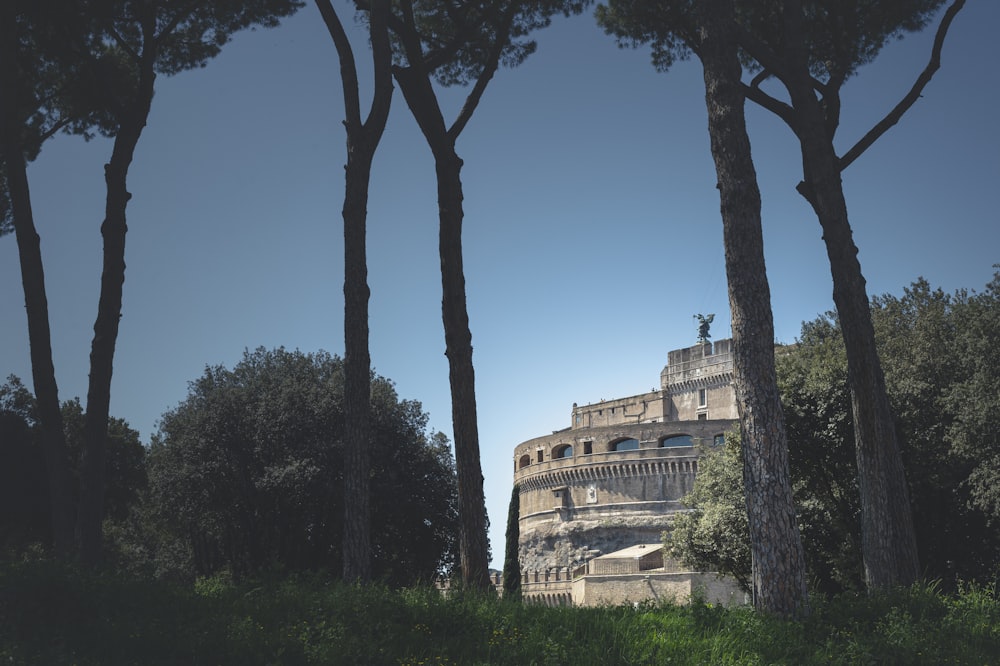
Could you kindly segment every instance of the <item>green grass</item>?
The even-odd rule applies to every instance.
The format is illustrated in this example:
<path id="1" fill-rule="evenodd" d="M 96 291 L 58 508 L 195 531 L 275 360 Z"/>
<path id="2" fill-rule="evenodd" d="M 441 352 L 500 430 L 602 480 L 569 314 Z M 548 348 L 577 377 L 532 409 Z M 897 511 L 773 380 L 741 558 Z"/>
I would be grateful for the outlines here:
<path id="1" fill-rule="evenodd" d="M 393 591 L 381 587 L 359 588 L 340 584 L 323 575 L 303 575 L 236 585 L 220 579 L 199 582 L 194 588 L 106 575 L 81 574 L 52 563 L 0 564 L 0 664 L 152 664 L 313 664 L 439 666 L 562 664 L 1000 664 L 1000 606 L 995 590 L 972 586 L 955 595 L 944 595 L 931 585 L 874 597 L 848 595 L 814 603 L 813 616 L 802 622 L 781 621 L 744 609 L 727 609 L 706 604 L 568 609 L 520 605 L 472 594 L 454 594 L 447 599 L 431 588 Z"/>

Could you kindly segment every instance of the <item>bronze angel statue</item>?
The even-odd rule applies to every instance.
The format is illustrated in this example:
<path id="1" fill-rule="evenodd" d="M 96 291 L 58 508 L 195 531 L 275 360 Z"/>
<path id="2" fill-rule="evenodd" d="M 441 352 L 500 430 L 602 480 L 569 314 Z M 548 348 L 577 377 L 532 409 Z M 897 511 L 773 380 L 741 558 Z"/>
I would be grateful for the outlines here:
<path id="1" fill-rule="evenodd" d="M 711 336 L 709 332 L 710 326 L 714 318 L 714 314 L 704 315 L 698 313 L 695 317 L 699 321 L 698 334 L 698 344 L 706 344 Z"/>

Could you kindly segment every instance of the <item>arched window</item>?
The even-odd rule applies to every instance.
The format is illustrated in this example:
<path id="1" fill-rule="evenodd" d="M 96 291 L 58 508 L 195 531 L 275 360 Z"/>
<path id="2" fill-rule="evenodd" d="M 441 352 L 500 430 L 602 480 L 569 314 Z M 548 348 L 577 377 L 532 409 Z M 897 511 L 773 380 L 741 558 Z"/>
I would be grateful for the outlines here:
<path id="1" fill-rule="evenodd" d="M 660 442 L 661 447 L 689 447 L 694 445 L 692 437 L 689 435 L 674 435 L 676 436 L 671 436 L 664 439 Z"/>
<path id="2" fill-rule="evenodd" d="M 524 468 L 530 465 L 531 460 L 529 455 L 525 454 L 520 457 L 519 464 L 519 468 Z"/>
<path id="3" fill-rule="evenodd" d="M 573 458 L 573 447 L 570 445 L 565 445 L 560 447 L 556 448 L 553 454 L 553 458 Z"/>
<path id="4" fill-rule="evenodd" d="M 611 447 L 613 451 L 625 451 L 634 450 L 639 448 L 639 444 L 638 439 L 630 438 L 621 440 L 615 443 Z"/>

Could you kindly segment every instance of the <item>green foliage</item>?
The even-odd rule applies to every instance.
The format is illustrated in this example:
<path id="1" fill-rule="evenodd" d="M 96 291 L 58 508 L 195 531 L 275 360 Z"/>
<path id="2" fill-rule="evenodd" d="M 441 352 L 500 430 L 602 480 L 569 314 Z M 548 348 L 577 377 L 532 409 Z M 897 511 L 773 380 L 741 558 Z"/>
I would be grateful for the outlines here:
<path id="1" fill-rule="evenodd" d="M 872 316 L 890 397 L 895 412 L 916 521 L 919 558 L 924 576 L 952 589 L 963 580 L 991 581 L 1000 565 L 1000 535 L 997 531 L 1000 462 L 1000 273 L 980 293 L 948 295 L 919 279 L 899 297 L 884 295 L 872 300 Z M 798 343 L 777 350 L 776 364 L 789 442 L 789 456 L 797 513 L 813 587 L 824 593 L 863 589 L 860 548 L 860 511 L 845 349 L 835 315 L 831 314 L 804 324 Z M 724 571 L 743 581 L 749 569 L 739 452 L 728 435 L 725 450 L 704 452 L 693 491 L 685 500 L 692 511 L 677 517 L 667 543 L 675 555 L 697 569 Z"/>
<path id="2" fill-rule="evenodd" d="M 703 447 L 700 452 L 698 473 L 691 493 L 682 500 L 691 511 L 676 514 L 671 530 L 665 534 L 665 545 L 671 556 L 681 560 L 696 570 L 717 572 L 735 578 L 744 590 L 750 590 L 752 580 L 749 529 L 744 492 L 739 434 L 736 430 L 727 433 L 723 447 Z"/>
<path id="3" fill-rule="evenodd" d="M 520 486 L 515 484 L 512 490 L 507 519 L 505 557 L 503 567 L 503 593 L 505 598 L 512 600 L 519 599 L 521 595 L 521 570 L 519 556 L 519 540 L 520 536 L 519 527 Z"/>
<path id="4" fill-rule="evenodd" d="M 427 56 L 428 70 L 441 85 L 465 85 L 478 79 L 499 48 L 499 64 L 515 68 L 536 50 L 536 42 L 526 38 L 529 34 L 550 24 L 552 16 L 561 13 L 567 16 L 580 13 L 592 0 L 503 0 L 487 2 L 469 2 L 462 0 L 419 0 L 411 3 L 402 3 L 399 14 L 390 24 L 396 36 L 395 49 L 397 62 L 409 65 L 403 33 L 410 32 L 419 39 L 422 50 Z M 408 10 L 412 10 L 412 23 L 407 19 Z"/>
<path id="5" fill-rule="evenodd" d="M 505 665 L 540 664 L 622 665 L 631 664 L 846 664 L 870 663 L 919 664 L 993 664 L 1000 655 L 1000 602 L 994 588 L 969 586 L 950 596 L 929 585 L 875 595 L 847 594 L 816 602 L 812 617 L 802 622 L 783 621 L 745 608 L 726 608 L 695 601 L 686 606 L 652 605 L 593 608 L 546 608 L 469 593 L 446 596 L 428 587 L 393 591 L 382 586 L 346 586 L 322 574 L 303 574 L 282 578 L 264 578 L 237 584 L 216 578 L 193 587 L 81 572 L 44 562 L 0 566 L 0 657 L 4 662 L 89 665 L 117 663 L 168 664 L 390 664 Z"/>
<path id="6" fill-rule="evenodd" d="M 35 418 L 35 399 L 17 377 L 11 376 L 0 388 L 0 547 L 19 549 L 31 544 L 51 545 L 51 534 L 48 516 L 48 478 L 45 471 L 45 461 L 39 441 L 39 425 Z M 108 433 L 105 505 L 106 514 L 111 521 L 124 521 L 146 489 L 145 451 L 138 434 L 123 419 L 109 418 Z M 68 448 L 70 466 L 75 479 L 78 472 L 83 439 L 84 413 L 79 400 L 75 398 L 62 404 L 61 411 Z"/>
<path id="7" fill-rule="evenodd" d="M 51 540 L 48 513 L 47 481 L 43 453 L 35 441 L 33 430 L 34 398 L 18 378 L 12 374 L 0 388 L 0 547 L 4 550 L 20 550 L 32 544 L 45 544 Z"/>
<path id="8" fill-rule="evenodd" d="M 190 384 L 188 399 L 163 416 L 150 452 L 150 493 L 148 506 L 154 537 L 164 539 L 152 547 L 175 564 L 189 567 L 188 574 L 211 575 L 227 568 L 237 578 L 277 566 L 290 570 L 325 569 L 339 571 L 343 516 L 343 361 L 327 354 L 258 349 L 245 355 L 232 371 L 220 366 L 206 368 L 204 375 Z M 427 417 L 418 402 L 399 399 L 390 380 L 375 376 L 372 381 L 372 503 L 373 575 L 395 585 L 429 579 L 451 564 L 456 520 L 454 468 L 446 438 L 439 433 L 427 436 Z M 191 565 L 185 565 L 184 551 L 189 553 Z"/>
<path id="9" fill-rule="evenodd" d="M 28 160 L 35 158 L 43 140 L 60 130 L 88 136 L 95 131 L 113 137 L 128 108 L 146 93 L 140 91 L 143 68 L 166 76 L 205 66 L 238 31 L 253 27 L 274 27 L 280 18 L 293 14 L 303 3 L 299 0 L 212 0 L 207 2 L 179 3 L 166 0 L 139 3 L 134 0 L 35 0 L 17 3 L 14 10 L 19 30 L 21 67 L 17 95 L 20 117 L 25 119 L 22 138 Z"/>
<path id="10" fill-rule="evenodd" d="M 1000 359 L 992 345 L 1000 341 L 1000 315 L 996 275 L 983 294 L 946 294 L 920 278 L 898 296 L 884 295 L 872 299 L 872 317 L 889 395 L 895 414 L 916 522 L 919 557 L 924 575 L 952 587 L 961 579 L 991 580 L 1000 561 L 1000 539 L 992 525 L 998 517 L 981 498 L 996 488 L 1000 470 L 996 430 L 1000 405 Z M 854 434 L 850 424 L 850 404 L 843 344 L 835 316 L 829 315 L 804 325 L 800 341 L 777 359 L 790 444 L 790 456 L 802 529 L 819 588 L 829 591 L 860 586 L 858 508 L 855 489 Z"/>
<path id="11" fill-rule="evenodd" d="M 109 519 L 119 521 L 124 520 L 147 486 L 145 462 L 146 451 L 140 440 L 139 433 L 133 429 L 122 419 L 111 417 L 108 422 L 106 473 L 106 485 L 104 498 L 105 514 Z M 79 399 L 75 398 L 62 404 L 62 416 L 72 468 L 77 468 L 83 445 L 85 413 Z"/>
<path id="12" fill-rule="evenodd" d="M 992 522 L 1000 520 L 1000 369 L 1000 272 L 996 272 L 982 293 L 968 295 L 962 292 L 955 297 L 958 302 L 953 325 L 959 340 L 953 350 L 958 356 L 958 378 L 941 401 L 955 416 L 946 433 L 955 454 L 970 462 L 973 466 L 968 478 L 968 486 L 973 504 L 989 516 Z"/>
<path id="13" fill-rule="evenodd" d="M 160 0 L 139 3 L 134 0 L 7 0 L 2 18 L 13 26 L 8 34 L 17 43 L 6 45 L 15 62 L 5 64 L 9 69 L 8 86 L 0 100 L 0 122 L 10 123 L 3 131 L 29 162 L 36 158 L 46 140 L 60 131 L 90 137 L 97 133 L 114 137 L 126 114 L 150 92 L 142 90 L 142 70 L 167 75 L 205 66 L 238 31 L 256 27 L 275 27 L 281 17 L 289 16 L 304 4 L 301 0 L 216 0 L 185 3 Z M 12 231 L 9 194 L 0 157 L 0 236 Z"/>
<path id="14" fill-rule="evenodd" d="M 687 60 L 692 54 L 691 45 L 696 37 L 691 32 L 692 24 L 691 19 L 692 7 L 690 2 L 649 3 L 638 0 L 610 0 L 605 4 L 600 4 L 597 8 L 595 14 L 598 23 L 607 33 L 616 37 L 619 46 L 635 48 L 649 43 L 652 50 L 652 63 L 657 70 L 666 72 L 675 62 Z"/>
<path id="15" fill-rule="evenodd" d="M 803 3 L 803 26 L 811 73 L 824 82 L 839 86 L 862 66 L 874 60 L 886 43 L 923 29 L 938 9 L 944 4 L 944 0 L 899 0 L 859 3 L 836 0 Z M 608 0 L 607 4 L 599 5 L 596 12 L 598 23 L 624 47 L 651 46 L 653 64 L 659 71 L 667 71 L 675 62 L 689 58 L 698 43 L 699 4 L 686 0 L 652 3 L 641 0 Z M 741 37 L 745 47 L 751 35 L 755 46 L 764 46 L 779 57 L 784 51 L 782 23 L 782 2 L 735 1 L 737 21 L 745 32 Z M 774 62 L 759 63 L 744 52 L 744 61 L 751 71 L 771 67 Z"/>
<path id="16" fill-rule="evenodd" d="M 854 449 L 854 433 L 847 375 L 847 364 L 842 335 L 831 318 L 827 317 L 804 323 L 798 344 L 780 349 L 776 356 L 776 367 L 789 443 L 789 459 L 798 516 L 812 582 L 817 590 L 827 593 L 863 587 L 860 540 L 860 498 L 857 483 L 857 466 Z"/>
<path id="17" fill-rule="evenodd" d="M 996 501 L 1000 484 L 1000 353 L 995 345 L 1000 344 L 1000 274 L 996 274 L 983 292 L 970 294 L 962 289 L 951 296 L 933 288 L 923 279 L 916 281 L 899 298 L 886 295 L 873 299 L 873 316 L 889 392 L 897 416 L 914 508 L 922 564 L 930 577 L 940 577 L 951 584 L 957 579 L 990 579 L 1000 562 L 1000 538 L 995 527 L 1000 515 L 1000 505 Z"/>

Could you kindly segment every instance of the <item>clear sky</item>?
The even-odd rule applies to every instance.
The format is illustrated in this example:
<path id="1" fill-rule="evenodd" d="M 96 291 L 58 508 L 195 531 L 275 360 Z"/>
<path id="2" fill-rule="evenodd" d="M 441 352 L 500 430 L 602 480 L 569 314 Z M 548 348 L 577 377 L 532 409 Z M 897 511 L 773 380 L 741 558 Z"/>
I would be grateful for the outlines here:
<path id="1" fill-rule="evenodd" d="M 572 405 L 632 395 L 657 387 L 668 351 L 695 343 L 697 313 L 715 313 L 714 339 L 730 336 L 718 197 L 709 149 L 700 65 L 689 61 L 662 75 L 652 70 L 647 50 L 621 50 L 585 16 L 558 20 L 537 35 L 538 49 L 519 69 L 499 71 L 457 147 L 465 162 L 465 263 L 475 362 L 482 457 L 495 566 L 502 563 L 503 535 L 513 473 L 512 450 L 521 441 L 568 426 Z M 341 217 L 345 152 L 337 54 L 312 3 L 277 29 L 243 33 L 204 69 L 158 80 L 154 106 L 131 169 L 126 283 L 110 410 L 149 439 L 161 414 L 185 399 L 188 384 L 210 364 L 235 365 L 246 348 L 271 347 L 343 353 Z M 911 112 L 843 175 L 850 213 L 870 294 L 897 293 L 920 275 L 947 291 L 983 288 L 1000 259 L 997 191 L 1000 186 L 1000 84 L 993 41 L 1000 22 L 1000 2 L 972 0 L 956 19 L 944 51 L 942 68 Z M 372 359 L 376 372 L 395 380 L 400 397 L 421 400 L 434 428 L 451 436 L 449 387 L 441 321 L 436 196 L 431 155 L 399 92 L 375 163 L 369 212 Z M 61 137 L 49 142 L 29 173 L 45 265 L 60 399 L 85 398 L 90 344 L 99 288 L 106 141 Z M 774 117 L 748 104 L 748 119 L 761 188 L 768 272 L 778 341 L 794 342 L 802 322 L 832 309 L 831 280 L 818 222 L 793 188 L 802 175 L 797 147 L 789 130 Z M 839 149 L 842 153 L 906 92 L 927 61 L 934 28 L 891 45 L 845 89 Z M 11 235 L 0 240 L 0 375 L 16 374 L 31 386 L 27 334 L 15 241 Z M 355 29 L 358 61 L 369 58 L 363 34 Z M 448 109 L 456 110 L 464 90 L 445 91 Z"/>

